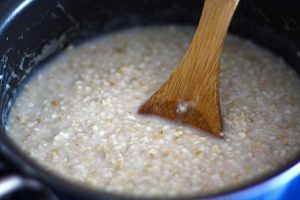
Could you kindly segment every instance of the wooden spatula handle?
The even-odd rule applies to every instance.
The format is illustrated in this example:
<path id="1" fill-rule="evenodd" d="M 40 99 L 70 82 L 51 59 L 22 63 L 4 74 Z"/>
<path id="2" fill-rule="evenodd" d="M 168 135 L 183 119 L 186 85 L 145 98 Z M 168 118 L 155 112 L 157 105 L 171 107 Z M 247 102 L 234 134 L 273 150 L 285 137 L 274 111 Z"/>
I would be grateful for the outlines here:
<path id="1" fill-rule="evenodd" d="M 203 75 L 212 73 L 217 74 L 219 73 L 219 64 L 220 58 L 224 43 L 224 41 L 230 22 L 235 10 L 239 0 L 205 0 L 205 2 L 200 21 L 193 39 L 187 52 L 181 62 L 178 66 L 184 67 L 185 75 L 185 80 L 188 84 L 182 83 L 186 88 L 182 90 L 190 94 L 190 89 L 189 84 L 197 85 L 201 86 L 205 86 L 209 80 L 203 80 Z M 200 79 L 205 82 L 200 85 L 198 83 Z M 203 71 L 205 70 L 209 70 L 213 72 Z"/>

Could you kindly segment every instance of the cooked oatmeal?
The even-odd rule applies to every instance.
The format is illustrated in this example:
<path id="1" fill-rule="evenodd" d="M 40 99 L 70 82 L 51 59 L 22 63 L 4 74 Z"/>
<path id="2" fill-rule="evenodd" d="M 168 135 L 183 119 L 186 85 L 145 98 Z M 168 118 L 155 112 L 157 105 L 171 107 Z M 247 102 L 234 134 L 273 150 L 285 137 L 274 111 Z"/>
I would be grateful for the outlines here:
<path id="1" fill-rule="evenodd" d="M 121 31 L 88 41 L 75 48 L 70 48 L 40 71 L 24 86 L 24 90 L 18 97 L 11 111 L 7 130 L 12 139 L 29 155 L 43 166 L 71 180 L 88 184 L 102 190 L 146 196 L 162 196 L 189 195 L 219 191 L 229 187 L 233 187 L 254 179 L 265 173 L 272 172 L 287 162 L 300 151 L 300 88 L 300 80 L 294 71 L 281 59 L 248 41 L 228 35 L 221 61 L 220 88 L 221 104 L 224 120 L 224 139 L 216 139 L 200 131 L 177 124 L 172 124 L 160 119 L 141 116 L 136 114 L 138 108 L 166 79 L 186 50 L 194 32 L 194 27 L 175 26 L 137 28 Z"/>

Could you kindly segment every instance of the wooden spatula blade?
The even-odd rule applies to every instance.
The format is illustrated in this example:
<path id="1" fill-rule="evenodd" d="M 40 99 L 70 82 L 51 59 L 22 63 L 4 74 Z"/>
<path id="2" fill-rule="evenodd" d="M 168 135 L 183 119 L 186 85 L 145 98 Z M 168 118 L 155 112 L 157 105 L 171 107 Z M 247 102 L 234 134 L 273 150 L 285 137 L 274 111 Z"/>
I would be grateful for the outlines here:
<path id="1" fill-rule="evenodd" d="M 213 116 L 211 117 L 215 118 L 216 123 L 214 124 L 209 124 L 207 118 L 202 115 L 202 112 L 197 110 L 193 108 L 189 108 L 188 107 L 187 112 L 181 113 L 180 114 L 175 111 L 176 110 L 178 105 L 177 102 L 161 102 L 159 106 L 158 107 L 157 105 L 155 110 L 150 110 L 148 106 L 149 102 L 147 102 L 139 109 L 139 113 L 143 114 L 152 115 L 156 115 L 166 119 L 169 120 L 181 123 L 192 126 L 192 127 L 200 129 L 209 133 L 217 137 L 223 137 L 219 134 L 222 130 L 221 122 L 222 120 L 220 116 Z M 168 112 L 168 110 L 171 110 L 176 112 Z M 159 108 L 160 106 L 160 109 L 156 109 Z"/>
<path id="2" fill-rule="evenodd" d="M 138 112 L 141 114 L 150 115 L 156 115 L 171 121 L 189 125 L 195 128 L 200 129 L 209 133 L 216 137 L 221 138 L 220 132 L 222 131 L 223 125 L 221 113 L 217 87 L 215 87 L 214 91 L 205 91 L 213 94 L 214 98 L 210 99 L 210 103 L 205 103 L 206 106 L 202 106 L 201 99 L 202 98 L 194 99 L 184 93 L 176 94 L 179 95 L 179 99 L 174 99 L 165 89 L 170 83 L 167 82 L 140 107 Z M 205 95 L 203 91 L 198 93 L 198 98 L 203 95 L 205 101 Z"/>

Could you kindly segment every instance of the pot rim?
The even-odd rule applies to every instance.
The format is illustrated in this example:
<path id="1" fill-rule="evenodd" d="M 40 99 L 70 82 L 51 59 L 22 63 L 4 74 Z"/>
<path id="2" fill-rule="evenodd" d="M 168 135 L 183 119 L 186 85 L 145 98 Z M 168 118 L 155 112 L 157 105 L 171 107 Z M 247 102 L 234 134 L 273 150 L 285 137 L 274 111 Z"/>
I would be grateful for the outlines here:
<path id="1" fill-rule="evenodd" d="M 119 199 L 154 199 L 150 197 L 136 196 L 132 196 L 128 194 L 119 194 L 107 192 L 100 189 L 86 186 L 82 184 L 76 183 L 47 170 L 24 153 L 7 135 L 4 129 L 1 127 L 0 134 L 0 152 L 4 154 L 12 163 L 16 165 L 25 176 L 29 176 L 37 179 L 51 188 L 58 185 L 60 191 L 71 193 L 74 195 L 85 196 L 85 198 L 96 198 Z M 262 187 L 265 191 L 269 191 L 283 185 L 290 181 L 295 177 L 300 175 L 300 155 L 297 155 L 294 159 L 274 172 L 273 172 L 237 187 L 231 187 L 218 192 L 209 193 L 202 195 L 193 194 L 193 196 L 181 197 L 168 197 L 166 198 L 171 200 L 196 199 L 216 199 L 220 198 L 231 199 L 237 197 L 242 200 L 245 197 L 249 198 L 249 195 L 256 195 L 258 190 L 262 191 Z M 26 1 L 19 0 L 4 6 L 8 8 L 7 10 L 1 9 L 4 11 L 0 17 L 0 35 L 6 27 L 14 20 L 14 16 L 19 13 L 32 3 L 32 0 L 24 0 Z M 155 199 L 167 199 L 164 197 L 155 197 Z"/>

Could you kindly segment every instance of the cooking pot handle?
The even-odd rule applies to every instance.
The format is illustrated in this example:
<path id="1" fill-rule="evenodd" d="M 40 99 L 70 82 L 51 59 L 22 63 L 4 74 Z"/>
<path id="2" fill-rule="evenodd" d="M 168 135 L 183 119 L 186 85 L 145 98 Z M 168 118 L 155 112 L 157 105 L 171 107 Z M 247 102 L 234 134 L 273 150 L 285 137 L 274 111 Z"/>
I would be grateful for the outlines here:
<path id="1" fill-rule="evenodd" d="M 20 189 L 30 189 L 35 191 L 39 191 L 43 193 L 49 200 L 58 200 L 58 199 L 54 193 L 49 189 L 43 185 L 39 182 L 33 179 L 29 178 L 25 178 L 19 175 L 10 175 L 0 179 L 0 199 L 1 199 L 6 195 L 10 194 Z"/>

